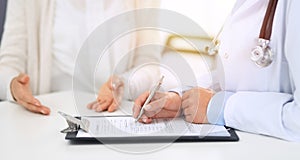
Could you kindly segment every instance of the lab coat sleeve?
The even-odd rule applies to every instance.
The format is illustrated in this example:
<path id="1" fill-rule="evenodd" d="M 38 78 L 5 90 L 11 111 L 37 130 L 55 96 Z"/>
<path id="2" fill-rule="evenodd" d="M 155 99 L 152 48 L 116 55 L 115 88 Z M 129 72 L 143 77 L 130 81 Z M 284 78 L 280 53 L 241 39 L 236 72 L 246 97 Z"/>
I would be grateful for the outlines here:
<path id="1" fill-rule="evenodd" d="M 26 30 L 25 9 L 25 5 L 26 1 L 22 0 L 10 0 L 8 2 L 6 18 L 6 22 L 5 22 L 3 38 L 1 43 L 0 58 L 0 100 L 13 100 L 10 89 L 10 84 L 13 78 L 22 72 L 25 72 L 26 58 Z"/>
<path id="2" fill-rule="evenodd" d="M 238 92 L 234 94 L 227 100 L 224 111 L 224 119 L 227 126 L 235 128 L 244 131 L 260 134 L 272 136 L 288 140 L 295 140 L 300 141 L 300 126 L 294 123 L 299 120 L 299 115 L 300 111 L 298 107 L 293 99 L 293 95 L 283 93 L 259 92 Z M 289 123 L 293 122 L 293 124 Z"/>
<path id="3" fill-rule="evenodd" d="M 133 100 L 145 91 L 149 90 L 160 77 L 160 70 L 159 65 L 161 57 L 162 48 L 163 44 L 162 44 L 160 35 L 158 31 L 150 30 L 145 30 L 136 32 L 136 45 L 137 49 L 135 51 L 133 59 L 133 66 L 129 67 L 132 68 L 121 76 L 124 80 L 125 84 L 124 98 L 127 99 Z M 157 8 L 161 5 L 159 0 L 149 1 L 148 0 L 144 1 L 136 0 L 136 9 L 149 8 Z M 144 48 L 143 46 L 151 46 L 147 50 L 143 49 L 138 49 L 139 47 Z M 148 15 L 153 18 L 154 16 L 158 21 L 158 15 Z"/>
<path id="4" fill-rule="evenodd" d="M 300 142 L 300 71 L 299 73 L 300 65 L 299 61 L 300 57 L 300 50 L 299 46 L 300 38 L 300 34 L 299 30 L 300 26 L 300 22 L 297 16 L 299 11 L 300 1 L 296 0 L 289 2 L 287 15 L 285 49 L 286 56 L 289 66 L 290 76 L 294 90 L 292 94 L 271 92 L 237 92 L 230 96 L 226 102 L 224 109 L 224 119 L 226 125 L 237 129 L 249 132 L 271 136 L 291 141 L 296 141 Z"/>
<path id="5" fill-rule="evenodd" d="M 231 92 L 222 91 L 217 93 L 212 97 L 212 98 L 209 103 L 207 109 L 207 118 L 209 123 L 212 124 L 221 125 L 225 125 L 224 114 L 224 110 L 227 100 L 235 93 Z"/>

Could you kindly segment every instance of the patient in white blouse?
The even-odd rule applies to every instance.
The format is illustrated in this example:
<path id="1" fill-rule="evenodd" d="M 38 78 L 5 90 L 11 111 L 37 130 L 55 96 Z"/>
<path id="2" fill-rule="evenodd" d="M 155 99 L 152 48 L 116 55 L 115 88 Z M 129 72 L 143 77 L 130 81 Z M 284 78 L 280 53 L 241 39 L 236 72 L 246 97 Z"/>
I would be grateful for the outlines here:
<path id="1" fill-rule="evenodd" d="M 151 7 L 159 7 L 159 1 L 149 1 L 127 0 L 123 1 L 113 0 L 107 1 L 91 0 L 87 1 L 77 0 L 44 0 L 46 1 L 33 0 L 27 3 L 22 0 L 12 0 L 8 2 L 6 23 L 1 47 L 0 58 L 0 99 L 14 101 L 26 108 L 27 110 L 45 115 L 50 115 L 50 108 L 42 104 L 39 100 L 33 96 L 36 95 L 67 90 L 72 90 L 72 82 L 74 74 L 76 59 L 82 45 L 89 35 L 98 26 L 106 20 L 121 13 L 135 9 Z M 128 59 L 127 66 L 131 67 L 123 73 L 119 75 L 115 75 L 111 66 L 115 66 L 120 57 L 124 57 L 128 52 L 141 45 L 152 43 L 159 43 L 159 35 L 145 31 L 127 35 L 109 49 L 104 63 L 107 67 L 100 69 L 97 81 L 97 85 L 101 85 L 97 100 L 88 104 L 88 108 L 92 109 L 98 112 L 105 111 L 113 112 L 118 108 L 120 99 L 124 89 L 140 88 L 132 96 L 127 98 L 136 98 L 136 96 L 148 89 L 152 82 L 159 73 L 159 69 L 150 68 L 132 82 L 133 86 L 128 86 L 129 77 L 129 73 L 139 66 L 146 62 L 159 62 L 160 56 L 160 52 L 146 52 L 136 53 Z M 84 87 L 86 82 L 84 75 L 78 80 Z M 84 90 L 94 91 L 94 88 L 88 88 Z"/>

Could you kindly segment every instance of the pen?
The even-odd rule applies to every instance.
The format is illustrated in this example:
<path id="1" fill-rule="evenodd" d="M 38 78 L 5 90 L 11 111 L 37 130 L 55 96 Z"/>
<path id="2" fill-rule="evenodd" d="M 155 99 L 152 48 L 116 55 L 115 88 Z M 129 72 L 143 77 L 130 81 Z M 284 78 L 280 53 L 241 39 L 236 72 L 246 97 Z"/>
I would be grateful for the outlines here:
<path id="1" fill-rule="evenodd" d="M 140 112 L 137 118 L 136 117 L 136 121 L 138 121 L 144 113 L 144 109 L 146 105 L 147 106 L 155 94 L 159 89 L 161 85 L 164 78 L 164 76 L 162 76 L 159 81 L 158 81 L 154 87 L 150 92 L 150 93 L 142 107 Z"/>

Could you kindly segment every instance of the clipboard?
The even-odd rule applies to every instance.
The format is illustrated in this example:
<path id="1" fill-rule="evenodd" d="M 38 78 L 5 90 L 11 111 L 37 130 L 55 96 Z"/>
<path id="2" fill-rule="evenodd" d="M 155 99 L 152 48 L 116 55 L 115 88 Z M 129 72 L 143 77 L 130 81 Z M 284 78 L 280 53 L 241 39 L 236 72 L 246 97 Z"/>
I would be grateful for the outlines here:
<path id="1" fill-rule="evenodd" d="M 61 112 L 59 112 L 66 120 L 69 126 L 69 127 L 61 131 L 62 133 L 66 133 L 65 139 L 69 141 L 74 144 L 82 144 L 82 143 L 86 144 L 93 143 L 100 144 L 133 143 L 159 143 L 182 142 L 235 142 L 240 140 L 234 129 L 224 126 L 217 126 L 220 127 L 224 127 L 226 134 L 226 136 L 214 134 L 208 134 L 204 136 L 199 134 L 187 135 L 183 133 L 177 135 L 167 134 L 159 134 L 157 135 L 153 134 L 149 134 L 143 135 L 135 134 L 123 136 L 109 136 L 113 134 L 104 134 L 107 136 L 79 136 L 80 134 L 84 134 L 88 132 L 93 125 L 89 120 L 93 120 L 94 119 L 99 120 L 103 120 L 100 122 L 96 122 L 100 124 L 105 120 L 128 119 L 126 120 L 134 119 L 130 116 L 111 116 L 77 117 L 73 117 Z M 159 121 L 164 121 L 164 123 L 168 123 L 168 119 L 162 119 Z M 143 124 L 136 122 L 142 127 L 148 124 Z M 192 124 L 190 125 L 194 126 L 197 124 Z M 212 133 L 217 133 L 216 131 Z"/>
<path id="2" fill-rule="evenodd" d="M 89 123 L 87 119 L 91 120 L 92 119 L 102 120 L 105 119 L 113 120 L 122 118 L 129 119 L 133 117 L 129 116 L 108 116 L 86 117 L 72 117 L 68 115 L 64 114 L 64 118 L 68 121 L 69 127 L 61 132 L 66 133 L 65 140 L 69 140 L 72 144 L 83 144 L 81 143 L 87 144 L 91 143 L 96 144 L 106 144 L 139 143 L 159 143 L 182 142 L 235 142 L 240 140 L 234 129 L 224 126 L 226 132 L 228 132 L 227 136 L 213 134 L 204 136 L 195 134 L 191 135 L 180 134 L 176 135 L 162 134 L 163 135 L 149 134 L 143 135 L 135 134 L 124 136 L 110 136 L 110 134 L 103 136 L 77 136 L 84 132 L 88 132 L 89 127 L 93 125 Z M 84 123 L 81 121 L 84 120 Z M 72 123 L 72 121 L 76 123 Z"/>

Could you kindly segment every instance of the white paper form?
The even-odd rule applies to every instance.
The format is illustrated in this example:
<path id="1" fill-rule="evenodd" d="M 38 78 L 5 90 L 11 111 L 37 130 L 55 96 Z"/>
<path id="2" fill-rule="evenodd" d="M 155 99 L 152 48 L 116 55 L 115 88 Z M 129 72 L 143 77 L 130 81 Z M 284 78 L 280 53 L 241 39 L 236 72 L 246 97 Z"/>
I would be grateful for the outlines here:
<path id="1" fill-rule="evenodd" d="M 150 136 L 218 136 L 229 137 L 230 135 L 227 130 L 224 126 L 211 125 L 207 124 L 193 124 L 186 122 L 181 118 L 169 119 L 154 119 L 151 124 L 145 124 L 138 122 L 133 118 L 128 116 L 125 117 L 82 117 L 90 121 L 90 125 L 89 132 L 87 133 L 81 130 L 77 133 L 77 138 L 84 137 L 113 137 Z"/>

